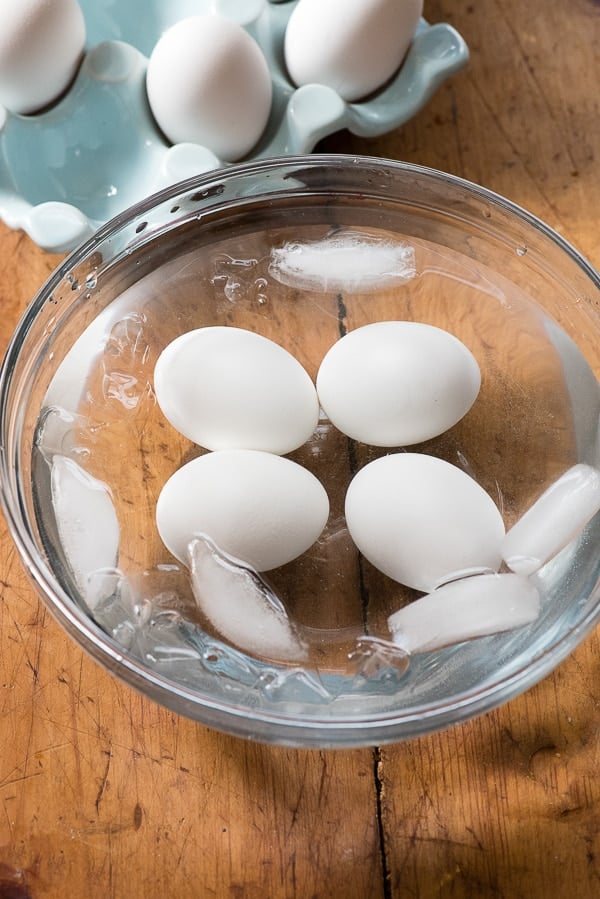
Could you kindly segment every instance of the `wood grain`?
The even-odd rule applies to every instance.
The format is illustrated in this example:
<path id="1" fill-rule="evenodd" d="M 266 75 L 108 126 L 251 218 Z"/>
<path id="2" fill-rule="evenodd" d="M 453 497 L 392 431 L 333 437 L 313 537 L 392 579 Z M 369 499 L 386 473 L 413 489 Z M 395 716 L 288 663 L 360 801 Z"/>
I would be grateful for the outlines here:
<path id="1" fill-rule="evenodd" d="M 230 899 L 404 899 L 408 897 L 522 899 L 537 897 L 592 899 L 600 895 L 600 645 L 592 634 L 557 670 L 529 692 L 476 721 L 426 739 L 370 751 L 308 752 L 250 744 L 207 730 L 142 699 L 86 658 L 38 602 L 2 523 L 0 535 L 0 899 L 214 897 Z M 442 87 L 425 110 L 403 128 L 370 142 L 341 133 L 323 143 L 323 150 L 380 155 L 430 165 L 482 183 L 530 209 L 572 241 L 595 264 L 600 266 L 600 108 L 600 7 L 590 0 L 536 0 L 527 6 L 514 0 L 427 0 L 426 14 L 430 21 L 448 20 L 465 36 L 473 54 L 468 68 Z M 0 226 L 0 342 L 4 349 L 26 304 L 59 260 L 42 253 L 25 237 Z M 600 350 L 589 338 L 585 352 L 600 373 Z M 554 310 L 568 326 L 569 309 Z"/>

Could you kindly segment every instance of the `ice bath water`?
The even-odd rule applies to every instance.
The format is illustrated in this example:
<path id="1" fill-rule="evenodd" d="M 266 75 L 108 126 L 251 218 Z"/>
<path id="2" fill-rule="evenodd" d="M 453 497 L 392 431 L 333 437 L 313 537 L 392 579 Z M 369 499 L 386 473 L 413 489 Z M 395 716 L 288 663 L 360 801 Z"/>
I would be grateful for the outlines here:
<path id="1" fill-rule="evenodd" d="M 370 211 L 358 219 L 354 205 L 333 207 L 313 199 L 310 203 L 242 209 L 233 220 L 207 219 L 201 236 L 188 225 L 161 235 L 149 261 L 142 239 L 108 268 L 82 274 L 77 290 L 97 313 L 72 349 L 55 347 L 64 360 L 49 386 L 35 441 L 33 472 L 39 524 L 50 560 L 71 593 L 78 580 L 48 498 L 53 456 L 72 460 L 93 483 L 103 485 L 118 522 L 117 559 L 99 551 L 88 597 L 89 612 L 113 638 L 158 671 L 183 683 L 202 684 L 215 673 L 234 690 L 260 684 L 268 698 L 329 703 L 363 691 L 408 705 L 434 698 L 442 682 L 458 691 L 495 673 L 503 660 L 515 669 L 543 647 L 565 611 L 564 586 L 579 577 L 587 583 L 593 572 L 576 566 L 578 554 L 589 533 L 545 567 L 537 578 L 542 596 L 542 614 L 525 636 L 523 629 L 425 655 L 410 663 L 390 645 L 386 618 L 418 594 L 385 577 L 360 557 L 348 535 L 343 514 L 345 492 L 354 473 L 366 463 L 389 451 L 360 444 L 339 433 L 323 415 L 311 439 L 289 457 L 314 472 L 328 491 L 332 513 L 321 537 L 304 556 L 264 576 L 307 648 L 307 656 L 293 661 L 247 653 L 223 640 L 196 604 L 188 571 L 162 546 L 154 521 L 155 504 L 163 484 L 176 469 L 204 451 L 177 432 L 162 415 L 153 392 L 153 367 L 162 349 L 182 332 L 210 325 L 236 326 L 260 333 L 288 349 L 314 378 L 326 350 L 346 332 L 371 322 L 402 319 L 438 325 L 456 335 L 475 354 L 483 375 L 481 393 L 467 416 L 442 436 L 411 449 L 441 457 L 471 474 L 497 502 L 508 528 L 549 484 L 578 460 L 597 464 L 598 383 L 574 343 L 536 303 L 545 286 L 533 280 L 528 296 L 506 275 L 491 272 L 465 240 L 462 252 L 446 251 L 433 243 L 407 210 Z M 380 284 L 306 282 L 274 276 L 273 263 L 286 245 L 332 240 L 339 233 L 357 233 L 372 242 L 409 246 L 415 270 L 408 278 Z M 77 514 L 86 509 L 86 491 L 82 486 Z M 119 297 L 103 307 L 111 291 Z"/>

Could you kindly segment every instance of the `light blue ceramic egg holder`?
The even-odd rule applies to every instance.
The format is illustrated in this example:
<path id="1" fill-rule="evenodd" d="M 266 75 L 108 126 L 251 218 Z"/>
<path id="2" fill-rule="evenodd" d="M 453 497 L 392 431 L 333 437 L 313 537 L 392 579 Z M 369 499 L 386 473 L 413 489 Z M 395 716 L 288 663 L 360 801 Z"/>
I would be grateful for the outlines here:
<path id="1" fill-rule="evenodd" d="M 427 102 L 442 81 L 465 65 L 469 51 L 462 37 L 447 23 L 431 25 L 422 20 L 402 67 L 392 81 L 365 102 L 346 103 L 329 87 L 315 84 L 295 89 L 286 73 L 283 58 L 283 37 L 295 0 L 80 0 L 87 26 L 87 51 L 76 79 L 62 99 L 46 112 L 32 116 L 13 115 L 0 107 L 0 216 L 9 227 L 23 230 L 41 247 L 52 252 L 67 252 L 93 233 L 99 226 L 134 203 L 168 185 L 226 165 L 207 148 L 193 144 L 170 145 L 155 124 L 146 99 L 145 76 L 148 57 L 162 32 L 180 19 L 196 14 L 219 13 L 239 23 L 256 39 L 268 60 L 273 82 L 273 103 L 270 118 L 262 137 L 248 159 L 310 153 L 321 138 L 345 128 L 360 136 L 377 136 L 395 128 L 416 114 Z"/>

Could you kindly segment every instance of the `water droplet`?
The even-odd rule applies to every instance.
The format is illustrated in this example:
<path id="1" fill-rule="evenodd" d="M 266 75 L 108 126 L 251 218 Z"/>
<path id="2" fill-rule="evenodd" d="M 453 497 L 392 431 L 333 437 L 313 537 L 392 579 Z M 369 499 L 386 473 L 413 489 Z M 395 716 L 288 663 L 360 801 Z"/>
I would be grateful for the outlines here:
<path id="1" fill-rule="evenodd" d="M 256 300 L 259 305 L 266 305 L 268 301 L 266 290 L 268 286 L 268 283 L 266 279 L 261 277 L 262 278 L 257 278 L 254 282 L 254 287 L 256 292 L 255 295 Z"/>
<path id="2" fill-rule="evenodd" d="M 225 185 L 221 183 L 213 185 L 207 189 L 192 194 L 188 199 L 192 202 L 199 202 L 205 199 L 221 195 L 225 190 Z"/>
<path id="3" fill-rule="evenodd" d="M 86 288 L 90 289 L 90 290 L 95 288 L 97 284 L 97 275 L 94 271 L 86 277 L 85 284 Z"/>
<path id="4" fill-rule="evenodd" d="M 522 245 L 516 248 L 516 252 L 518 256 L 522 257 L 526 255 L 528 251 L 528 249 L 527 245 Z"/>

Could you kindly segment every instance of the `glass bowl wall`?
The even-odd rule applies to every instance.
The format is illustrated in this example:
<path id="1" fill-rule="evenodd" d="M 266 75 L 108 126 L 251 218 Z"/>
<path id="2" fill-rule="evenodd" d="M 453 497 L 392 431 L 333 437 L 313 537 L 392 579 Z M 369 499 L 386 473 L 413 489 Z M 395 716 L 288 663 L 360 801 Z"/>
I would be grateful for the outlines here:
<path id="1" fill-rule="evenodd" d="M 598 621 L 599 521 L 592 521 L 582 536 L 543 568 L 537 577 L 543 610 L 534 625 L 405 660 L 389 643 L 386 616 L 413 597 L 360 558 L 345 529 L 342 499 L 353 472 L 384 451 L 351 442 L 322 418 L 313 438 L 292 456 L 322 479 L 333 507 L 324 535 L 304 557 L 272 575 L 271 580 L 292 618 L 310 638 L 309 659 L 292 664 L 246 653 L 222 639 L 195 609 L 187 575 L 159 542 L 154 521 L 155 500 L 168 475 L 199 451 L 166 424 L 154 399 L 151 370 L 159 352 L 172 338 L 192 328 L 216 324 L 249 328 L 288 347 L 314 377 L 325 351 L 346 332 L 374 320 L 410 319 L 439 325 L 454 333 L 474 351 L 483 373 L 481 395 L 466 418 L 443 436 L 416 448 L 447 459 L 472 474 L 499 504 L 508 527 L 552 480 L 577 461 L 598 463 L 597 427 L 600 399 L 593 368 L 599 328 L 594 309 L 600 299 L 599 277 L 580 255 L 547 226 L 501 197 L 449 175 L 419 167 L 367 158 L 315 156 L 264 161 L 212 173 L 163 191 L 112 220 L 68 258 L 41 289 L 21 321 L 5 357 L 0 382 L 1 498 L 11 532 L 38 592 L 72 638 L 116 676 L 154 700 L 210 726 L 255 739 L 302 746 L 356 746 L 407 739 L 458 723 L 497 706 L 534 684 L 569 654 Z M 417 275 L 403 284 L 308 290 L 279 283 L 270 270 L 271 250 L 296 241 L 312 241 L 348 231 L 414 248 Z M 114 570 L 105 570 L 101 602 L 84 594 L 63 547 L 50 489 L 54 456 L 69 459 L 108 489 L 121 530 Z"/>

